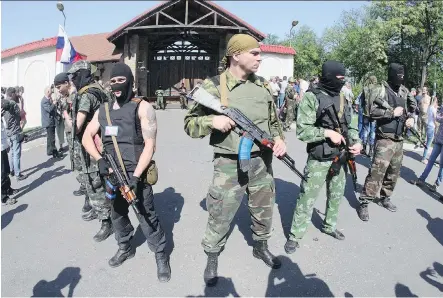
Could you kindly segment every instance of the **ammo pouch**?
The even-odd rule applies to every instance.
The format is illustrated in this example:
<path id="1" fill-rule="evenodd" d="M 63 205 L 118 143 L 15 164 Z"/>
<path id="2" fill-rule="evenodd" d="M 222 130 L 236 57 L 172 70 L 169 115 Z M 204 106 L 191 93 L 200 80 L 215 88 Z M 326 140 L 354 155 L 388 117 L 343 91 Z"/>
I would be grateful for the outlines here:
<path id="1" fill-rule="evenodd" d="M 146 171 L 146 179 L 147 183 L 151 185 L 155 185 L 157 183 L 158 179 L 158 169 L 155 161 L 153 160 L 152 159 Z"/>
<path id="2" fill-rule="evenodd" d="M 307 152 L 309 156 L 316 160 L 321 161 L 327 161 L 332 160 L 341 153 L 337 146 L 332 146 L 331 147 L 330 142 L 329 140 L 327 141 L 323 141 L 312 143 L 308 143 L 307 148 Z"/>

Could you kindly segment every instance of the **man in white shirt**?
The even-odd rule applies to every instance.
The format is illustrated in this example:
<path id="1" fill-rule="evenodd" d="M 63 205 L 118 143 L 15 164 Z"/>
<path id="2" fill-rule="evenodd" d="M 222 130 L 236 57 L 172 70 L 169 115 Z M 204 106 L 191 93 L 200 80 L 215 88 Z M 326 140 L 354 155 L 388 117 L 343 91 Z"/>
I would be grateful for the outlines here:
<path id="1" fill-rule="evenodd" d="M 276 79 L 275 77 L 271 77 L 271 82 L 269 84 L 271 88 L 272 92 L 272 94 L 274 101 L 276 105 L 277 107 L 278 105 L 277 99 L 279 94 L 280 88 L 276 81 Z"/>
<path id="2" fill-rule="evenodd" d="M 282 79 L 280 90 L 279 92 L 278 103 L 277 107 L 280 108 L 282 105 L 284 101 L 285 95 L 285 91 L 288 84 L 287 76 L 283 76 L 283 81 Z"/>

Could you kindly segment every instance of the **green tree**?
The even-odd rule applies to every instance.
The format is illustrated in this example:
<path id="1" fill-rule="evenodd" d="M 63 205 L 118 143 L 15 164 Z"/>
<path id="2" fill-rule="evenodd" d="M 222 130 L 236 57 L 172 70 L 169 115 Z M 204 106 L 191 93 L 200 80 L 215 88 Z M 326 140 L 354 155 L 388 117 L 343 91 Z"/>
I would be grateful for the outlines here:
<path id="1" fill-rule="evenodd" d="M 269 34 L 268 34 L 265 39 L 262 40 L 262 43 L 265 44 L 277 45 L 281 43 L 280 42 L 279 37 L 275 34 L 271 34 L 273 33 Z"/>

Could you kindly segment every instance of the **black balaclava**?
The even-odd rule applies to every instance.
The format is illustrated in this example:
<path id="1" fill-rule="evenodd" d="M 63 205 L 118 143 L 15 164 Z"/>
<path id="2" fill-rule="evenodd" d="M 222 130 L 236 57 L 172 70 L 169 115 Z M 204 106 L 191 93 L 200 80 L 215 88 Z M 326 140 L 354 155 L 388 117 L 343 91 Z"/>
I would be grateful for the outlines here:
<path id="1" fill-rule="evenodd" d="M 322 74 L 319 81 L 318 86 L 321 90 L 322 89 L 328 93 L 333 96 L 338 96 L 345 82 L 344 79 L 339 79 L 335 76 L 345 76 L 345 68 L 343 64 L 339 62 L 335 61 L 326 61 L 322 67 Z"/>
<path id="2" fill-rule="evenodd" d="M 400 64 L 395 63 L 391 63 L 389 66 L 388 71 L 388 81 L 387 81 L 390 87 L 396 92 L 398 92 L 400 85 L 402 85 L 404 81 L 404 66 Z"/>
<path id="3" fill-rule="evenodd" d="M 122 76 L 126 78 L 126 81 L 123 83 L 116 83 L 111 85 L 111 90 L 114 92 L 119 91 L 122 93 L 118 98 L 116 95 L 117 103 L 121 106 L 130 101 L 134 97 L 133 90 L 134 77 L 131 70 L 129 66 L 124 63 L 119 62 L 114 65 L 111 71 L 111 78 Z"/>
<path id="4" fill-rule="evenodd" d="M 77 90 L 78 91 L 82 88 L 88 85 L 93 82 L 91 71 L 86 69 L 80 69 L 74 73 L 72 79 L 71 79 L 73 83 Z"/>

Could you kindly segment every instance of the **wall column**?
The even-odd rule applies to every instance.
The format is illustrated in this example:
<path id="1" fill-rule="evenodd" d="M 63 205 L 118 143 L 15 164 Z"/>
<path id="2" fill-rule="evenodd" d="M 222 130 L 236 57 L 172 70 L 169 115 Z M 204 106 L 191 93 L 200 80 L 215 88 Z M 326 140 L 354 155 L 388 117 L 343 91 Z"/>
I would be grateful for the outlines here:
<path id="1" fill-rule="evenodd" d="M 123 58 L 123 62 L 129 66 L 134 76 L 134 87 L 138 89 L 138 83 L 137 62 L 137 58 L 139 55 L 139 38 L 138 34 L 134 34 L 132 35 L 126 35 L 125 38 L 124 51 L 122 56 Z"/>

